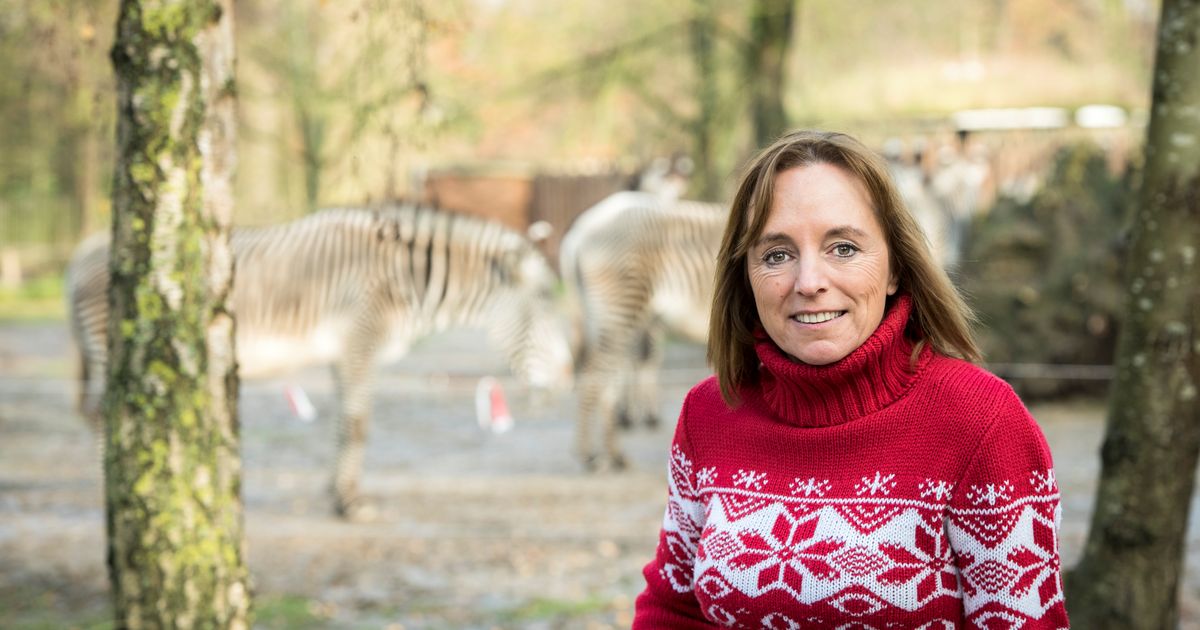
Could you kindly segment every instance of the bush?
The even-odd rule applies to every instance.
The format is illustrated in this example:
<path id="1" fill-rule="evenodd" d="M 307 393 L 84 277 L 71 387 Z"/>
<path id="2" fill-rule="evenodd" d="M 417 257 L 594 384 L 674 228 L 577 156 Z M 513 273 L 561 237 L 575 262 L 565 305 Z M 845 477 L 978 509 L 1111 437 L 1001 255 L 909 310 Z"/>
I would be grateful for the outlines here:
<path id="1" fill-rule="evenodd" d="M 1112 365 L 1121 304 L 1121 274 L 1135 169 L 1114 176 L 1109 171 L 1104 153 L 1097 146 L 1082 144 L 1060 149 L 1045 185 L 1026 203 L 1002 197 L 988 214 L 976 217 L 962 270 L 962 284 L 984 323 L 979 335 L 988 363 L 1026 363 Z M 1024 397 L 1041 398 L 1074 394 L 1102 394 L 1107 388 L 1108 381 L 1022 378 L 1012 383 Z"/>

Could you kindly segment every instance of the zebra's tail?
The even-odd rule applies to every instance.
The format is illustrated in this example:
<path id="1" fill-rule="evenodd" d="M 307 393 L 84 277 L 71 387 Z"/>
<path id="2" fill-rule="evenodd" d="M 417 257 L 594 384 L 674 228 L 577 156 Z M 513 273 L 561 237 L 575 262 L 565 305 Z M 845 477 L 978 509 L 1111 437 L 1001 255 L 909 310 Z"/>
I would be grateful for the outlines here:
<path id="1" fill-rule="evenodd" d="M 585 361 L 584 356 L 587 351 L 586 337 L 584 329 L 583 286 L 584 282 L 577 258 L 577 238 L 569 230 L 560 244 L 559 255 L 560 278 L 563 285 L 563 311 L 569 327 L 568 336 L 574 358 L 575 370 L 577 373 Z"/>

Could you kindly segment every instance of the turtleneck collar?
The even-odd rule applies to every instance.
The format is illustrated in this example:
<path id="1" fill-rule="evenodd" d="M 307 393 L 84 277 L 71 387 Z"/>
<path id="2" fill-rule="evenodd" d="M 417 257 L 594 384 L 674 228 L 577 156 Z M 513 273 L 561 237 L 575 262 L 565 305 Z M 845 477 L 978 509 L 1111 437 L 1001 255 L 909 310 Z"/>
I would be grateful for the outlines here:
<path id="1" fill-rule="evenodd" d="M 797 362 L 789 357 L 760 329 L 757 334 L 756 351 L 761 362 L 761 390 L 764 401 L 777 416 L 792 424 L 805 427 L 817 427 L 837 425 L 874 413 L 895 401 L 911 386 L 932 354 L 928 344 L 923 348 L 915 366 L 910 365 L 913 344 L 903 335 L 911 313 L 911 298 L 906 293 L 897 296 L 874 333 L 860 346 L 843 359 L 829 365 L 815 366 Z"/>

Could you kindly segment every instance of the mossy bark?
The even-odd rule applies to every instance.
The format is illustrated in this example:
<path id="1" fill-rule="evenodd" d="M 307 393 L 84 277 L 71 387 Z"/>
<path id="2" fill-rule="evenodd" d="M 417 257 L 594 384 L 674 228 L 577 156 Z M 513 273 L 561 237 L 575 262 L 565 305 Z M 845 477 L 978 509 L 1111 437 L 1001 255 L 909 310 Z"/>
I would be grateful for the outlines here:
<path id="1" fill-rule="evenodd" d="M 244 557 L 237 408 L 238 384 L 233 349 L 234 320 L 226 304 L 233 279 L 229 240 L 235 129 L 234 113 L 232 0 L 122 0 L 112 58 L 118 81 L 118 155 L 114 179 L 113 246 L 111 263 L 109 361 L 104 407 L 106 421 L 105 468 L 109 566 L 118 628 L 248 628 L 250 597 Z"/>
<path id="2" fill-rule="evenodd" d="M 1200 441 L 1200 289 L 1200 131 L 1200 0 L 1164 0 L 1159 28 L 1153 87 L 1153 104 L 1147 140 L 1145 176 L 1140 189 L 1126 274 L 1126 313 L 1119 339 L 1096 505 L 1083 558 L 1067 578 L 1067 604 L 1074 627 L 1125 630 L 1175 628 L 1178 623 L 1177 603 L 1188 519 Z"/>

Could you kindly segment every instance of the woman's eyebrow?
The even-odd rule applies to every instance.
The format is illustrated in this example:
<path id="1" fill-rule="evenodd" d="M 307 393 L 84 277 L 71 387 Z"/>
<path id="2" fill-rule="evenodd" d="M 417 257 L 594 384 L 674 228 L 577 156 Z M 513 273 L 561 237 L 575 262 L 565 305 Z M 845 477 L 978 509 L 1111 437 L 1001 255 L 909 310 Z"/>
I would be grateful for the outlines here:
<path id="1" fill-rule="evenodd" d="M 755 246 L 760 247 L 780 243 L 789 244 L 793 244 L 793 239 L 786 234 L 777 232 L 763 234 L 754 244 Z"/>
<path id="2" fill-rule="evenodd" d="M 825 232 L 825 238 L 849 238 L 866 239 L 869 235 L 864 230 L 850 225 L 834 226 Z M 779 232 L 773 232 L 764 234 L 752 244 L 756 247 L 763 247 L 776 244 L 793 244 L 794 242 L 791 236 L 785 233 Z"/>
<path id="3" fill-rule="evenodd" d="M 847 225 L 843 225 L 832 228 L 826 232 L 826 237 L 848 237 L 865 238 L 869 235 L 865 231 L 853 226 Z"/>

